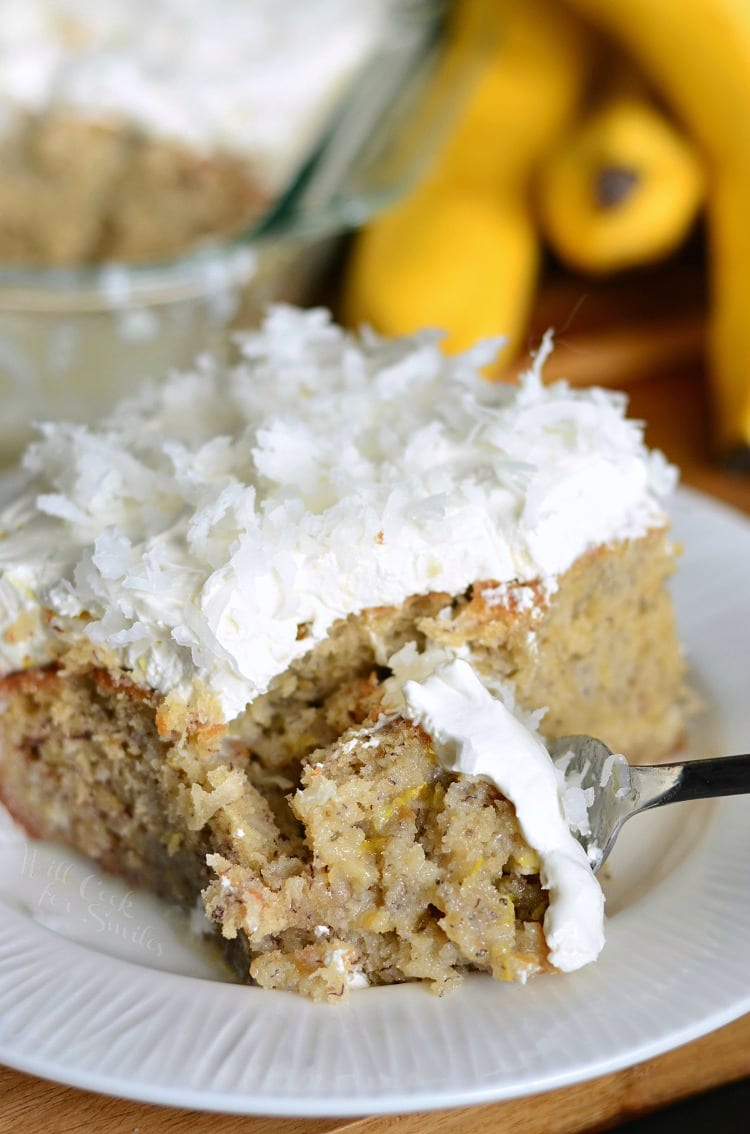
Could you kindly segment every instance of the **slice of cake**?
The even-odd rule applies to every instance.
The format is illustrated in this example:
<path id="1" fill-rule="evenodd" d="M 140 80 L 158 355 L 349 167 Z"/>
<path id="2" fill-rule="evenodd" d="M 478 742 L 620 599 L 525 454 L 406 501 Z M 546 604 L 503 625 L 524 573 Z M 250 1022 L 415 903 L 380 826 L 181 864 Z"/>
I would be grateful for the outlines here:
<path id="1" fill-rule="evenodd" d="M 28 483 L 0 516 L 0 797 L 33 835 L 66 841 L 107 868 L 189 907 L 200 897 L 243 978 L 334 1001 L 358 985 L 425 979 L 440 991 L 474 968 L 508 980 L 577 966 L 595 958 L 602 944 L 602 894 L 564 820 L 558 786 L 540 738 L 589 731 L 632 757 L 657 757 L 678 745 L 683 730 L 684 668 L 665 582 L 675 562 L 662 503 L 675 478 L 661 454 L 648 452 L 619 395 L 541 382 L 542 352 L 519 386 L 490 385 L 477 376 L 493 345 L 445 359 L 432 332 L 394 342 L 342 333 L 323 312 L 278 308 L 241 342 L 242 362 L 226 372 L 210 362 L 137 395 L 97 428 L 50 424 L 24 457 Z"/>

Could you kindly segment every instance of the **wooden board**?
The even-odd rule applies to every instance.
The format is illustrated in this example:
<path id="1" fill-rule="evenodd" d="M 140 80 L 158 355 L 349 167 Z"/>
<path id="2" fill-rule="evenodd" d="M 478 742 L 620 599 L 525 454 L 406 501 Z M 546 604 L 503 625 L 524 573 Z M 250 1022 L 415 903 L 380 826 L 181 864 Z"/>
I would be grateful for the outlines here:
<path id="1" fill-rule="evenodd" d="M 652 1111 L 666 1103 L 750 1074 L 750 1015 L 700 1040 L 629 1069 L 543 1095 L 480 1107 L 400 1116 L 317 1120 L 258 1118 L 209 1114 L 129 1102 L 79 1091 L 0 1068 L 0 1134 L 181 1134 L 406 1134 L 578 1134 L 588 1134 L 611 1127 L 612 1123 Z"/>

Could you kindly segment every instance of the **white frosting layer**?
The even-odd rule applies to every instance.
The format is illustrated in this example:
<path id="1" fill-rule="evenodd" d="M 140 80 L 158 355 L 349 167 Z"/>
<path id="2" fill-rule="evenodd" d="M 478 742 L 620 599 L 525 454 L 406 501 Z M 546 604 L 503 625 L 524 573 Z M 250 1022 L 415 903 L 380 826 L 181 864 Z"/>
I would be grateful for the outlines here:
<path id="1" fill-rule="evenodd" d="M 243 338 L 241 365 L 226 373 L 206 359 L 195 373 L 173 377 L 124 404 L 98 429 L 63 424 L 47 425 L 24 459 L 32 484 L 0 517 L 0 665 L 7 671 L 47 659 L 53 630 L 46 622 L 30 637 L 29 615 L 39 606 L 54 612 L 58 625 L 114 650 L 140 681 L 187 698 L 196 683 L 217 695 L 224 715 L 231 719 L 327 632 L 337 617 L 433 590 L 459 594 L 474 580 L 542 580 L 546 588 L 588 548 L 620 538 L 637 537 L 666 520 L 659 500 L 673 485 L 674 473 L 660 454 L 646 452 L 639 423 L 626 420 L 624 397 L 600 390 L 575 391 L 562 382 L 545 388 L 536 367 L 518 387 L 484 382 L 476 371 L 493 353 L 492 343 L 452 360 L 441 354 L 433 331 L 398 341 L 351 337 L 332 325 L 326 312 L 276 307 L 260 331 Z"/>
<path id="2" fill-rule="evenodd" d="M 384 13 L 390 0 L 200 0 L 23 0 L 4 4 L 0 21 L 0 122 L 12 123 L 13 112 L 43 112 L 58 108 L 99 121 L 127 122 L 158 138 L 172 140 L 202 152 L 226 151 L 253 159 L 259 177 L 274 189 L 288 177 L 290 160 L 298 160 L 318 130 L 334 100 L 382 31 Z"/>
<path id="3" fill-rule="evenodd" d="M 573 836 L 565 818 L 556 771 L 542 740 L 526 728 L 504 704 L 489 693 L 468 663 L 460 659 L 444 665 L 423 681 L 407 681 L 403 690 L 407 714 L 432 736 L 438 758 L 447 770 L 492 781 L 515 808 L 521 832 L 529 845 L 540 855 L 540 879 L 550 898 L 544 921 L 544 930 L 552 964 L 564 971 L 574 970 L 596 959 L 604 945 L 604 897 L 584 851 Z"/>

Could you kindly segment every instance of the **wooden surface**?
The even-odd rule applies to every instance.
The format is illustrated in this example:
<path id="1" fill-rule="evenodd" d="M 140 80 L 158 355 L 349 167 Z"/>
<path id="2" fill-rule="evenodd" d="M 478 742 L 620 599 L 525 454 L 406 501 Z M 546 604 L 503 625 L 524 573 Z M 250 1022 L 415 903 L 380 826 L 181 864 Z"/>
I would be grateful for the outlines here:
<path id="1" fill-rule="evenodd" d="M 438 1134 L 449 1131 L 458 1134 L 583 1134 L 610 1128 L 613 1124 L 701 1090 L 750 1075 L 750 1015 L 712 1034 L 641 1065 L 589 1082 L 539 1096 L 482 1107 L 430 1114 L 348 1120 L 285 1120 L 201 1114 L 104 1098 L 0 1068 L 0 1134 L 71 1134 L 76 1131 L 100 1134 L 300 1134 Z M 594 302 L 584 290 L 568 285 L 549 291 L 538 313 L 542 327 L 554 322 L 559 332 L 555 366 L 573 380 L 607 382 L 625 387 L 631 395 L 631 414 L 647 421 L 647 438 L 683 468 L 683 481 L 712 494 L 750 514 L 750 477 L 731 476 L 712 463 L 709 426 L 709 401 L 701 358 L 703 323 L 700 295 L 682 275 L 677 292 L 659 290 L 669 301 L 647 303 L 640 287 L 631 280 L 624 291 L 602 292 Z"/>
<path id="2" fill-rule="evenodd" d="M 107 1098 L 48 1083 L 0 1067 L 0 1134 L 563 1134 L 590 1134 L 610 1128 L 612 1123 L 654 1110 L 670 1101 L 747 1075 L 750 1046 L 750 1015 L 687 1046 L 621 1072 L 532 1098 L 458 1110 L 377 1118 L 304 1120 L 261 1118 L 188 1112 Z"/>

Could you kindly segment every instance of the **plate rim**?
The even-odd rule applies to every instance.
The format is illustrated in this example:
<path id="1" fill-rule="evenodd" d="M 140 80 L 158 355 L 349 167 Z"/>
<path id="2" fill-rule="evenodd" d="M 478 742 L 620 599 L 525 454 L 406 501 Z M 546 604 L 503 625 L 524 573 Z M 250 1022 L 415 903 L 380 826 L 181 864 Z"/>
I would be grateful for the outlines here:
<path id="1" fill-rule="evenodd" d="M 704 1009 L 699 1017 L 656 1035 L 620 1045 L 618 1053 L 586 1058 L 579 1066 L 511 1082 L 472 1083 L 461 1089 L 455 1086 L 436 1096 L 433 1088 L 423 1093 L 417 1090 L 326 1096 L 291 1096 L 259 1091 L 248 1093 L 140 1081 L 82 1068 L 61 1067 L 61 1063 L 27 1052 L 16 1053 L 3 1037 L 3 1012 L 0 1008 L 0 1061 L 17 1070 L 66 1085 L 143 1102 L 210 1112 L 297 1118 L 346 1117 L 438 1110 L 528 1097 L 589 1080 L 650 1059 L 714 1031 L 750 1011 L 750 981 L 742 993 L 713 1010 Z M 697 490 L 683 487 L 678 490 L 672 511 L 677 517 L 689 507 L 700 507 L 705 515 L 734 523 L 750 545 L 750 520 L 744 513 Z M 746 832 L 738 800 L 723 800 L 714 805 L 713 815 L 706 828 L 704 854 L 708 854 L 728 840 L 741 840 Z M 130 962 L 99 953 L 97 964 L 104 967 L 125 965 L 151 974 L 146 983 L 166 976 L 167 982 L 194 982 L 200 978 L 148 970 Z M 367 995 L 413 996 L 415 985 L 373 990 Z M 92 950 L 71 940 L 56 938 L 62 945 L 61 954 L 67 957 L 71 950 L 90 955 Z M 343 1011 L 317 1005 L 304 1008 L 304 1013 Z M 294 996 L 253 989 L 253 994 L 265 997 Z M 7 979 L 0 964 L 0 991 Z M 489 979 L 480 977 L 469 978 L 475 982 Z M 747 915 L 750 923 L 750 889 Z M 37 925 L 45 935 L 52 931 Z M 0 894 L 0 910 L 6 904 Z M 17 915 L 11 908 L 10 922 Z M 0 926 L 0 948 L 4 937 Z M 461 988 L 452 996 L 461 997 Z"/>

